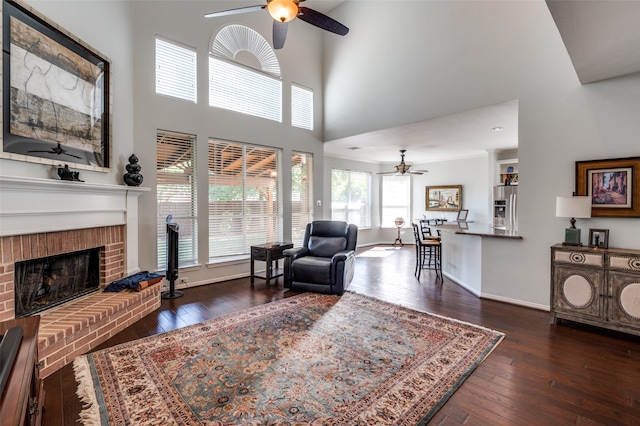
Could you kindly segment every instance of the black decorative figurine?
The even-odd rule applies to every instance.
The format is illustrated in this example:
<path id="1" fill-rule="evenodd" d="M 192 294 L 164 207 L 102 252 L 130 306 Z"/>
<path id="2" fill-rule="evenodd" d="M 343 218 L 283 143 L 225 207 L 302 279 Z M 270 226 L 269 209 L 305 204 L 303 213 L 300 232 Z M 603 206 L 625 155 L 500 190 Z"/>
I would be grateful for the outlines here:
<path id="1" fill-rule="evenodd" d="M 63 167 L 58 167 L 57 172 L 61 180 L 74 181 L 83 182 L 85 181 L 80 180 L 79 177 L 79 172 L 70 170 L 68 165 L 64 164 L 66 165 Z"/>
<path id="2" fill-rule="evenodd" d="M 139 186 L 143 181 L 143 176 L 139 172 L 141 171 L 141 167 L 138 163 L 138 158 L 134 153 L 128 159 L 129 163 L 126 166 L 127 173 L 123 177 L 125 184 L 129 186 Z"/>

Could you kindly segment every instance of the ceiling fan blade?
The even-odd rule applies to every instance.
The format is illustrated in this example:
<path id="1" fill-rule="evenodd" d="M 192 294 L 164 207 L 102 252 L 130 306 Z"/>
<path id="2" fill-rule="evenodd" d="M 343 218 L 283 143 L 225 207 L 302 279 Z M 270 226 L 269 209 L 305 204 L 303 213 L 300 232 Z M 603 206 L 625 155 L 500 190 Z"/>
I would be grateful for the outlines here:
<path id="1" fill-rule="evenodd" d="M 257 5 L 255 6 L 250 6 L 246 7 L 238 8 L 215 12 L 208 13 L 204 15 L 205 18 L 218 17 L 227 16 L 231 15 L 251 12 L 263 9 L 265 9 L 267 5 Z"/>
<path id="2" fill-rule="evenodd" d="M 288 22 L 280 22 L 274 20 L 273 25 L 273 45 L 274 49 L 281 49 L 284 45 L 286 38 L 288 26 Z"/>
<path id="3" fill-rule="evenodd" d="M 343 36 L 349 32 L 349 28 L 335 20 L 321 13 L 306 7 L 299 6 L 299 11 L 298 18 L 308 23 L 330 32 Z"/>
<path id="4" fill-rule="evenodd" d="M 405 173 L 410 174 L 417 175 L 421 175 L 424 173 L 421 171 L 408 171 Z"/>
<path id="5" fill-rule="evenodd" d="M 379 172 L 376 174 L 387 175 L 394 175 L 398 172 L 394 171 L 389 171 L 391 172 Z"/>

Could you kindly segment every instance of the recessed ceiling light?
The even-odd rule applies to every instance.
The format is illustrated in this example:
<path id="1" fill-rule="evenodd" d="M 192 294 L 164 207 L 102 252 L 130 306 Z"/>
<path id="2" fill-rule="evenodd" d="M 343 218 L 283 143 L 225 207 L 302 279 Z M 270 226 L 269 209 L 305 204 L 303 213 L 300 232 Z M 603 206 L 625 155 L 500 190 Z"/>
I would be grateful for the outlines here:
<path id="1" fill-rule="evenodd" d="M 503 131 L 504 129 L 504 127 L 493 127 L 491 130 L 495 132 Z"/>

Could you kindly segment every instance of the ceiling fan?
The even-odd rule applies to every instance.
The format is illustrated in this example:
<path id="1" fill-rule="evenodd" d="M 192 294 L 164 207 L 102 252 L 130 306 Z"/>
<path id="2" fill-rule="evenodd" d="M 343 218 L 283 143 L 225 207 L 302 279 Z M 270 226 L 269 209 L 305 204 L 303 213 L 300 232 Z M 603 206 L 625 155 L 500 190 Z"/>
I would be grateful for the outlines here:
<path id="1" fill-rule="evenodd" d="M 80 159 L 81 157 L 70 153 L 60 145 L 62 144 L 58 142 L 57 147 L 53 147 L 48 150 L 31 150 L 26 152 L 31 153 L 44 153 L 55 154 L 59 156 L 61 155 L 65 155 L 76 158 Z"/>
<path id="2" fill-rule="evenodd" d="M 299 6 L 299 3 L 306 0 L 266 0 L 268 4 L 244 7 L 209 13 L 204 15 L 205 18 L 226 16 L 236 14 L 251 12 L 263 9 L 267 9 L 274 20 L 273 27 L 273 45 L 274 49 L 281 49 L 284 45 L 287 32 L 288 22 L 297 17 L 306 22 L 327 31 L 343 36 L 349 32 L 349 28 L 335 20 L 321 13 L 307 7 Z"/>
<path id="3" fill-rule="evenodd" d="M 401 163 L 395 166 L 395 171 L 385 172 L 380 172 L 376 174 L 383 174 L 400 176 L 406 174 L 421 175 L 424 173 L 428 172 L 428 170 L 413 170 L 415 171 L 410 170 L 411 165 L 406 164 L 404 159 L 406 150 L 404 149 L 400 149 L 401 157 Z"/>

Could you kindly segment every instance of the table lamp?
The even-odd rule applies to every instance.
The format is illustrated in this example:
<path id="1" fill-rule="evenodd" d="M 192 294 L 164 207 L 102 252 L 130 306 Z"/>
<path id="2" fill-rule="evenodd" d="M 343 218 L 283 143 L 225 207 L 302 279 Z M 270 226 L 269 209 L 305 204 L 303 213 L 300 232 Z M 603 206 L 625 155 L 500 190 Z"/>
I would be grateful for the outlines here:
<path id="1" fill-rule="evenodd" d="M 565 238 L 564 245 L 573 245 L 577 246 L 581 245 L 581 230 L 575 227 L 576 218 L 591 218 L 591 197 L 587 196 L 556 196 L 556 217 L 569 217 L 570 219 L 571 227 L 565 229 Z"/>

